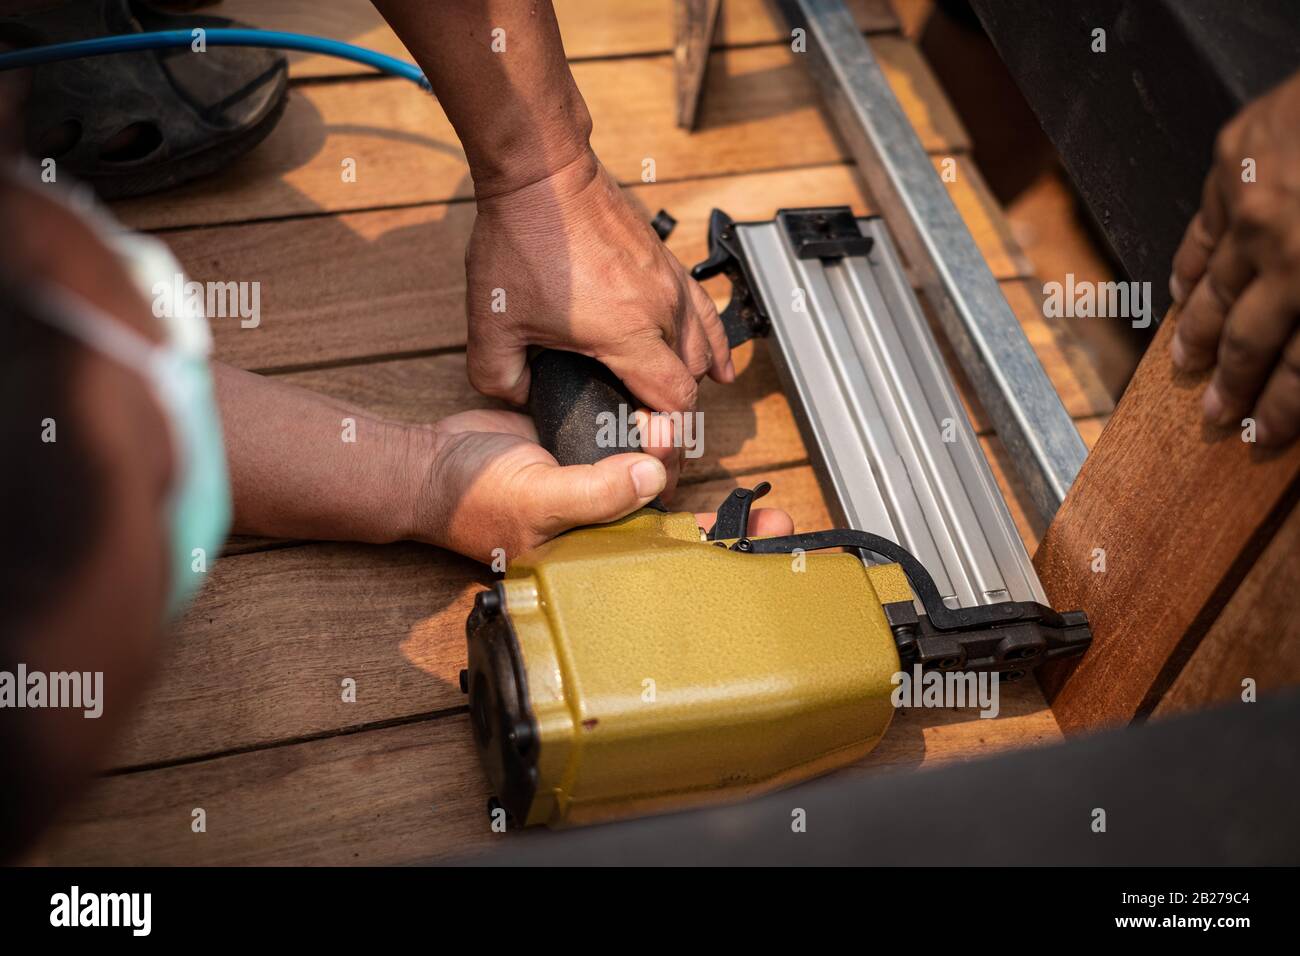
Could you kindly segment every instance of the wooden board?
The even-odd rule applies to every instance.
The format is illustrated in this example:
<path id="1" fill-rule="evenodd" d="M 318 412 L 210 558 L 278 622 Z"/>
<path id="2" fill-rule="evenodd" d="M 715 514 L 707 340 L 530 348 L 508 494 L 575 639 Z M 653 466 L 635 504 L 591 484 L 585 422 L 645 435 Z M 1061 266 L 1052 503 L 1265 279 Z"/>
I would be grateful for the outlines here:
<path id="1" fill-rule="evenodd" d="M 666 52 L 672 48 L 672 0 L 557 0 L 554 5 L 569 60 L 632 56 Z M 368 0 L 330 0 L 329 4 L 307 0 L 283 0 L 270 4 L 257 0 L 225 0 L 212 12 L 237 19 L 259 28 L 305 32 L 341 40 L 407 60 L 411 57 Z M 789 33 L 774 15 L 769 0 L 724 0 L 714 39 L 714 47 L 764 45 L 784 40 Z M 315 78 L 366 73 L 366 67 L 336 58 L 294 53 L 290 57 L 293 78 Z M 848 5 L 863 32 L 896 31 L 898 22 L 888 0 L 848 0 Z"/>
<path id="2" fill-rule="evenodd" d="M 116 203 L 116 214 L 132 227 L 153 229 L 311 215 L 471 198 L 473 188 L 460 144 L 437 101 L 404 79 L 359 79 L 294 87 L 279 125 L 258 147 L 218 174 L 158 195 Z M 811 79 L 785 45 L 723 50 L 711 65 L 695 132 L 677 129 L 673 117 L 671 56 L 579 63 L 573 71 L 594 118 L 593 147 L 621 183 L 642 183 L 645 159 L 653 159 L 655 182 L 840 162 L 847 157 L 819 110 Z M 968 148 L 967 137 L 914 48 L 895 37 L 881 36 L 871 40 L 886 76 L 927 149 L 949 156 Z M 344 181 L 344 163 L 354 163 L 356 181 Z"/>
<path id="3" fill-rule="evenodd" d="M 1242 702 L 1247 680 L 1253 682 L 1254 699 L 1261 700 L 1282 689 L 1300 685 L 1300 616 L 1293 601 L 1300 592 L 1300 508 L 1293 508 L 1289 517 L 1249 572 L 1153 712 L 1158 717 L 1172 716 L 1220 703 Z"/>
<path id="4" fill-rule="evenodd" d="M 673 55 L 676 69 L 674 81 L 674 89 L 677 105 L 677 124 L 688 131 L 693 127 L 722 0 L 673 0 L 674 34 Z"/>
<path id="5" fill-rule="evenodd" d="M 485 813 L 489 789 L 472 748 L 468 717 L 460 714 L 358 733 L 337 735 L 179 766 L 104 778 L 37 854 L 39 861 L 55 865 L 272 865 L 402 864 L 446 859 L 482 852 L 505 841 L 562 839 L 564 834 L 547 831 L 492 833 Z M 877 749 L 850 773 L 934 766 L 983 754 L 1056 742 L 1061 736 L 1031 681 L 1002 689 L 999 718 L 985 721 L 970 711 L 901 711 Z M 194 808 L 206 812 L 206 833 L 191 832 Z"/>
<path id="6" fill-rule="evenodd" d="M 1068 413 L 1076 419 L 1104 416 L 1113 410 L 1114 404 L 1088 357 L 1060 323 L 1043 318 L 1041 287 L 1033 280 L 1000 281 L 1000 288 Z M 992 425 L 954 351 L 944 335 L 932 308 L 924 295 L 921 302 L 955 385 L 972 424 L 979 435 L 992 431 Z"/>
<path id="7" fill-rule="evenodd" d="M 1300 487 L 1300 444 L 1282 452 L 1267 452 L 1242 440 L 1240 430 L 1212 430 L 1202 424 L 1199 402 L 1209 375 L 1185 376 L 1175 372 L 1167 350 L 1175 322 L 1167 318 L 1034 556 L 1037 571 L 1054 606 L 1087 609 L 1094 632 L 1094 645 L 1082 661 L 1042 671 L 1043 683 L 1062 728 L 1068 732 L 1127 722 L 1153 711 L 1287 514 Z M 1091 573 L 1095 548 L 1105 551 L 1105 571 Z"/>
<path id="8" fill-rule="evenodd" d="M 245 368 L 271 370 L 464 346 L 464 253 L 474 218 L 472 205 L 453 203 L 322 217 L 175 231 L 163 235 L 194 280 L 259 282 L 261 322 L 256 328 L 243 328 L 236 319 L 212 320 L 218 358 Z M 722 208 L 739 221 L 770 218 L 781 206 L 845 204 L 864 216 L 874 211 L 852 166 L 840 164 L 636 186 L 627 191 L 648 218 L 662 208 L 679 220 L 668 246 L 688 265 L 706 257 L 708 215 L 713 208 Z M 1029 271 L 973 164 L 949 189 L 995 275 L 1006 280 L 1029 275 Z M 1014 304 L 1025 308 L 1023 319 L 1042 326 L 1040 307 L 1023 296 Z M 707 286 L 721 304 L 729 294 L 727 281 L 719 278 Z M 1051 337 L 1045 328 L 1033 336 L 1037 345 Z"/>

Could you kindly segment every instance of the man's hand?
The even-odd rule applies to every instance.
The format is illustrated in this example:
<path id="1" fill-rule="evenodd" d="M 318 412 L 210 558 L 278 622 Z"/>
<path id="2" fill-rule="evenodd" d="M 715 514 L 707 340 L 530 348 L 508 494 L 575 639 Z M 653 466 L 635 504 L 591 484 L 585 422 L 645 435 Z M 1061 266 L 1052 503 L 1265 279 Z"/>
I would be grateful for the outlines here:
<path id="1" fill-rule="evenodd" d="M 1255 419 L 1258 444 L 1280 446 L 1300 435 L 1300 250 L 1300 78 L 1299 74 L 1247 107 L 1218 136 L 1213 167 L 1206 181 L 1201 208 L 1191 222 L 1174 260 L 1170 286 L 1175 302 L 1181 305 L 1171 352 L 1176 365 L 1187 372 L 1215 368 L 1204 398 L 1205 419 L 1220 426 L 1238 425 L 1246 416 Z"/>
<path id="2" fill-rule="evenodd" d="M 528 345 L 577 351 L 604 362 L 652 411 L 694 411 L 698 380 L 707 373 L 720 382 L 731 382 L 735 375 L 723 326 L 707 293 L 690 277 L 588 149 L 553 175 L 510 192 L 479 198 L 477 218 L 467 252 L 468 366 L 470 381 L 480 392 L 523 405 L 529 391 Z"/>
<path id="3" fill-rule="evenodd" d="M 529 393 L 528 347 L 539 346 L 579 352 L 603 361 L 650 411 L 693 412 L 698 381 L 706 372 L 722 383 L 735 379 L 726 336 L 710 299 L 659 241 L 641 213 L 623 195 L 590 149 L 591 118 L 569 68 L 552 4 L 546 0 L 525 4 L 509 0 L 374 0 L 379 9 L 423 69 L 464 147 L 479 212 L 467 252 L 468 363 L 470 380 L 481 392 L 522 405 Z M 681 458 L 671 436 L 647 449 L 666 463 L 671 489 Z"/>
<path id="4" fill-rule="evenodd" d="M 666 477 L 662 463 L 648 454 L 629 453 L 612 456 L 594 465 L 561 466 L 538 443 L 532 419 L 514 412 L 483 410 L 456 414 L 422 431 L 428 442 L 417 438 L 427 450 L 414 455 L 430 462 L 413 508 L 415 527 L 409 536 L 490 563 L 495 549 L 502 549 L 507 562 L 570 528 L 615 520 L 649 503 L 663 489 Z M 789 516 L 778 510 L 757 508 L 751 517 L 751 534 L 786 535 L 794 529 Z M 715 515 L 696 515 L 703 526 L 710 527 Z"/>

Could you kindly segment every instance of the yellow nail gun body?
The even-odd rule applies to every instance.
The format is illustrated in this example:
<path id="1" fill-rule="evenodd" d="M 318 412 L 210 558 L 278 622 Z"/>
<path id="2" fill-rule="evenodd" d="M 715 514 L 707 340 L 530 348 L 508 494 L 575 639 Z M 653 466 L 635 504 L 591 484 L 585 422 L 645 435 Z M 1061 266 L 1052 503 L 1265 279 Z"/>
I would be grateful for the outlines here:
<path id="1" fill-rule="evenodd" d="M 900 670 L 899 653 L 882 605 L 913 600 L 899 565 L 866 566 L 854 554 L 747 555 L 704 541 L 694 515 L 644 510 L 614 524 L 570 532 L 519 560 L 471 620 L 469 677 L 474 733 L 503 804 L 525 825 L 585 823 L 754 794 L 854 762 L 873 748 L 893 718 L 891 677 Z"/>

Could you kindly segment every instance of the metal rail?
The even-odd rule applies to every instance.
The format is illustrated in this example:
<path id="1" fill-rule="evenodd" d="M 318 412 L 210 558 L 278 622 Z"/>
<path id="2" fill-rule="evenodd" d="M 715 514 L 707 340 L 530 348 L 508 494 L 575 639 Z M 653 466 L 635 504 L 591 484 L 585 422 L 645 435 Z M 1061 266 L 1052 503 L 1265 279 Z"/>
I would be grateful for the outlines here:
<path id="1" fill-rule="evenodd" d="M 782 210 L 774 221 L 734 225 L 756 296 L 771 322 L 772 353 L 838 526 L 865 530 L 899 543 L 924 565 L 948 608 L 967 608 L 1007 601 L 1046 602 L 1029 557 L 962 407 L 931 331 L 880 218 L 857 220 L 856 226 L 871 242 L 868 252 L 829 257 L 800 254 L 790 234 L 791 222 L 826 210 Z"/>
<path id="2" fill-rule="evenodd" d="M 1086 456 L 1085 446 L 930 161 L 887 84 L 861 32 L 841 0 L 773 0 L 791 27 L 805 30 L 806 53 L 801 54 L 820 88 L 830 113 L 917 278 L 935 308 L 942 325 L 1045 524 L 1055 514 Z"/>

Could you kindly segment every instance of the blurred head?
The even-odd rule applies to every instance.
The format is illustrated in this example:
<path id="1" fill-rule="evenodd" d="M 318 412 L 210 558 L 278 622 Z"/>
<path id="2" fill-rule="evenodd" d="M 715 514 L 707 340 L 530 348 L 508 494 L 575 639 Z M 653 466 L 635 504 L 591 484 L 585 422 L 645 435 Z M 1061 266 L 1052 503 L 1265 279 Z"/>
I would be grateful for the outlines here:
<path id="1" fill-rule="evenodd" d="M 155 393 L 139 373 L 88 348 L 50 323 L 41 287 L 71 290 L 110 322 L 116 322 L 154 343 L 164 334 L 119 259 L 77 215 L 49 197 L 40 185 L 22 186 L 8 174 L 0 175 L 0 229 L 7 238 L 0 266 L 0 441 L 6 464 L 0 471 L 0 505 L 6 512 L 0 547 L 0 671 L 103 673 L 101 716 L 89 719 L 79 708 L 0 709 L 0 763 L 6 780 L 0 790 L 0 861 L 11 858 L 27 846 L 80 781 L 110 757 L 110 742 L 142 692 L 163 626 L 172 570 L 166 502 L 174 480 L 172 437 Z"/>

